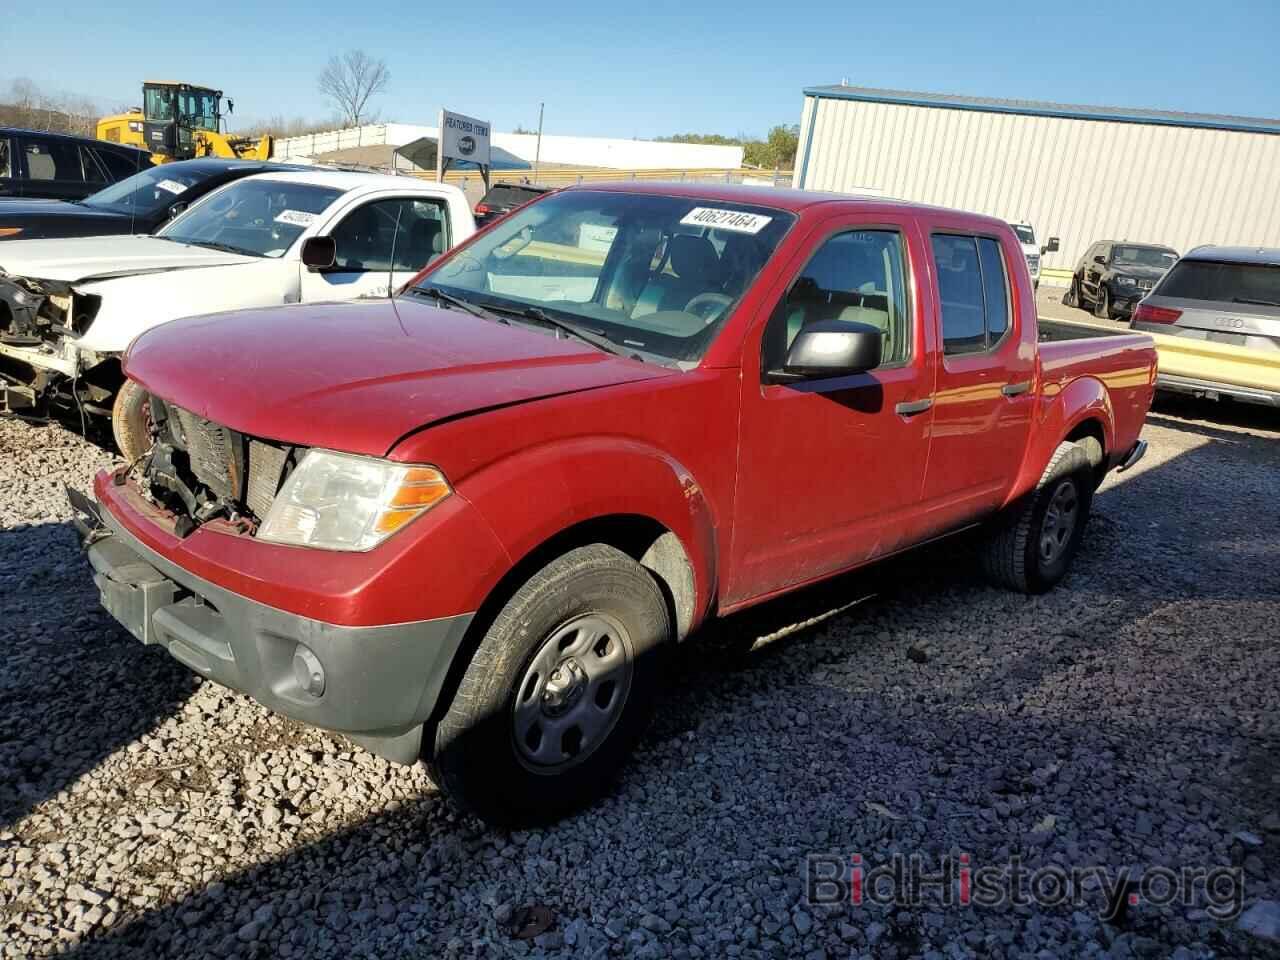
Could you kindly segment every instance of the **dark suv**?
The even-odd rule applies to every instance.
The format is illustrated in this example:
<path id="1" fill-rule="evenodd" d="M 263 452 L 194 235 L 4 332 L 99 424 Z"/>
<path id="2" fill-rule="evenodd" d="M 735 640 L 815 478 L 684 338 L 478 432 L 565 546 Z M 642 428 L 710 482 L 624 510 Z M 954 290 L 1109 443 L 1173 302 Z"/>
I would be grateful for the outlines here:
<path id="1" fill-rule="evenodd" d="M 114 182 L 124 179 L 151 165 L 151 153 L 136 148 L 97 140 L 55 133 L 0 127 L 0 197 L 19 197 L 79 200 Z"/>
<path id="2" fill-rule="evenodd" d="M 1129 316 L 1137 304 L 1178 260 L 1178 252 L 1166 246 L 1140 243 L 1104 241 L 1092 244 L 1075 269 L 1068 292 L 1062 300 L 1065 305 L 1091 309 L 1096 317 L 1107 319 Z"/>

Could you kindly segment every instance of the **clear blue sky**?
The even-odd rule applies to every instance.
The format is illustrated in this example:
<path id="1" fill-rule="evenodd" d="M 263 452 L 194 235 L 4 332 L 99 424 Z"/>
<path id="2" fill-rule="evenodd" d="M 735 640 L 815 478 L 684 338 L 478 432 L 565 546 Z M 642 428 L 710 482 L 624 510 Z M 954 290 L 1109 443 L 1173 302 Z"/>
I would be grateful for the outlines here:
<path id="1" fill-rule="evenodd" d="M 17 76 L 27 76 L 44 90 L 90 95 L 107 107 L 138 103 L 143 76 L 218 85 L 237 101 L 233 127 L 278 114 L 322 119 L 331 112 L 316 90 L 316 76 L 330 55 L 355 46 L 386 60 L 393 74 L 390 89 L 377 103 L 383 119 L 433 123 L 440 105 L 492 121 L 498 131 L 536 123 L 539 99 L 547 101 L 546 132 L 644 137 L 677 132 L 762 133 L 775 123 L 798 123 L 803 87 L 849 79 L 852 84 L 963 94 L 1280 117 L 1280 0 L 1170 0 L 1147 4 L 1110 0 L 1099 3 L 909 2 L 818 0 L 809 3 L 642 0 L 638 2 L 431 3 L 383 0 L 356 6 L 344 0 L 224 0 L 166 3 L 45 0 L 0 15 L 0 95 Z"/>

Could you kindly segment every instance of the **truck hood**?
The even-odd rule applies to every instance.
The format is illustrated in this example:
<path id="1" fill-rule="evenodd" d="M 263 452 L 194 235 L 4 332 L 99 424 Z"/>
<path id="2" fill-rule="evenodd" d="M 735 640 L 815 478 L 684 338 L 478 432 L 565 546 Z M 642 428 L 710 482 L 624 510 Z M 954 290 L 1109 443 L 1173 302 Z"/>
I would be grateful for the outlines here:
<path id="1" fill-rule="evenodd" d="M 70 282 L 81 282 L 169 270 L 237 264 L 258 261 L 257 257 L 229 253 L 149 236 L 107 236 L 69 239 L 42 239 L 9 241 L 0 246 L 0 269 L 8 275 Z"/>
<path id="2" fill-rule="evenodd" d="M 557 339 L 552 332 L 496 322 L 404 299 L 286 306 L 177 320 L 146 332 L 132 344 L 125 361 L 128 375 L 158 396 L 211 421 L 253 436 L 374 456 L 385 456 L 405 435 L 442 420 L 562 394 L 675 375 L 675 370 L 605 353 L 574 339 Z"/>

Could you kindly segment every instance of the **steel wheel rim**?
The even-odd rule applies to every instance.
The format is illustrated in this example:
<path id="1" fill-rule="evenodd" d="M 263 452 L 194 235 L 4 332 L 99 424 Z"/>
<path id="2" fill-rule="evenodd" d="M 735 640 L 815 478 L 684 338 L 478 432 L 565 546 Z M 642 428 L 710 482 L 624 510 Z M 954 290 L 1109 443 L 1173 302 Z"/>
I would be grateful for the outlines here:
<path id="1" fill-rule="evenodd" d="M 595 612 L 575 617 L 551 632 L 534 653 L 517 687 L 511 713 L 511 729 L 517 755 L 523 766 L 537 773 L 555 774 L 584 762 L 607 739 L 625 709 L 634 670 L 631 638 L 621 623 L 610 615 Z"/>
<path id="2" fill-rule="evenodd" d="M 1041 528 L 1040 541 L 1040 556 L 1044 565 L 1050 565 L 1059 560 L 1066 551 L 1074 533 L 1078 522 L 1080 507 L 1079 492 L 1074 481 L 1067 479 L 1058 486 L 1049 502 Z"/>

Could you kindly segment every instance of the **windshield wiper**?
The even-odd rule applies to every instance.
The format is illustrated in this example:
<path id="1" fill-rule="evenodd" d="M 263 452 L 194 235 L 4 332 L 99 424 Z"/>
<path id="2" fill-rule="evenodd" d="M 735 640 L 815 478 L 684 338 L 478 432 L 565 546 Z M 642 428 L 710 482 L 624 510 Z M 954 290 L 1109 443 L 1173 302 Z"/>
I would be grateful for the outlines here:
<path id="1" fill-rule="evenodd" d="M 176 237 L 165 237 L 174 241 L 236 254 L 261 257 L 263 255 L 251 250 L 215 241 L 181 239 Z"/>
<path id="2" fill-rule="evenodd" d="M 1276 306 L 1280 307 L 1280 302 L 1271 300 L 1246 298 L 1238 297 L 1233 297 L 1233 302 L 1238 303 L 1254 305 L 1272 306 Z"/>
<path id="3" fill-rule="evenodd" d="M 504 324 L 510 324 L 506 318 L 486 310 L 472 303 L 433 286 L 424 288 L 418 287 L 409 288 L 411 293 L 431 297 L 439 301 L 456 307 L 478 318 L 496 320 Z"/>
<path id="4" fill-rule="evenodd" d="M 627 352 L 602 334 L 559 319 L 551 315 L 540 307 L 531 306 L 518 308 L 509 308 L 513 315 L 555 328 L 605 352 L 619 356 L 630 356 Z"/>

